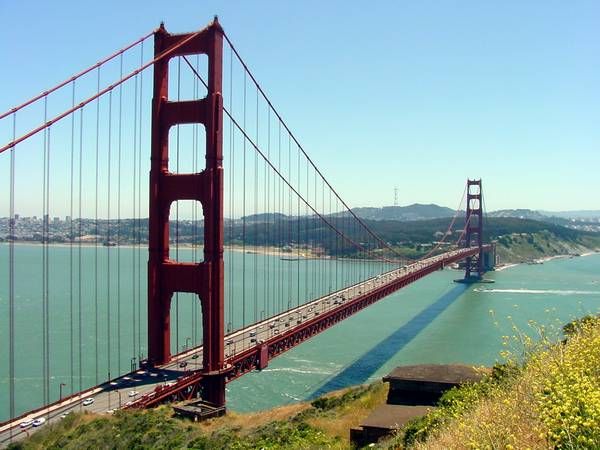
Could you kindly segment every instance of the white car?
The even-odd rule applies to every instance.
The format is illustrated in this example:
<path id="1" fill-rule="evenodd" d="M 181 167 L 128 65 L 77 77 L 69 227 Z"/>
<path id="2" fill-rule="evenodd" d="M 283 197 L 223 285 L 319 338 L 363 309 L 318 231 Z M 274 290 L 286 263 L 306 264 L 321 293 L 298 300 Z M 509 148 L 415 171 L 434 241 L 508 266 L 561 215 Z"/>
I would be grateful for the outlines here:
<path id="1" fill-rule="evenodd" d="M 20 428 L 26 428 L 31 427 L 34 421 L 33 419 L 29 419 L 29 420 L 24 421 L 20 423 Z"/>
<path id="2" fill-rule="evenodd" d="M 33 427 L 38 427 L 43 425 L 46 421 L 46 419 L 42 417 L 33 421 Z"/>
<path id="3" fill-rule="evenodd" d="M 132 390 L 133 391 L 129 391 L 128 394 L 129 397 L 134 397 L 138 395 L 139 393 L 138 391 Z"/>
<path id="4" fill-rule="evenodd" d="M 91 397 L 90 398 L 86 398 L 83 402 L 83 406 L 88 406 L 94 403 L 95 399 Z"/>

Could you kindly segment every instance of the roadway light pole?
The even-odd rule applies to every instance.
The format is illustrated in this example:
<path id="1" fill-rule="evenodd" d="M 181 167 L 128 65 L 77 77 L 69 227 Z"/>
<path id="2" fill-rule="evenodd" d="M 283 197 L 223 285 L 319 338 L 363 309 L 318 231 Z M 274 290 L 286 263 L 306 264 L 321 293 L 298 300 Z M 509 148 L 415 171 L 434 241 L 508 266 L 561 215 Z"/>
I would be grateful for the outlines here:
<path id="1" fill-rule="evenodd" d="M 109 370 L 108 372 L 109 387 L 108 392 L 108 410 L 112 409 L 111 408 L 111 390 L 110 386 L 111 374 Z"/>
<path id="2" fill-rule="evenodd" d="M 66 383 L 62 383 L 62 381 L 59 385 L 59 401 L 63 400 L 62 399 L 62 390 L 65 385 L 66 387 Z"/>

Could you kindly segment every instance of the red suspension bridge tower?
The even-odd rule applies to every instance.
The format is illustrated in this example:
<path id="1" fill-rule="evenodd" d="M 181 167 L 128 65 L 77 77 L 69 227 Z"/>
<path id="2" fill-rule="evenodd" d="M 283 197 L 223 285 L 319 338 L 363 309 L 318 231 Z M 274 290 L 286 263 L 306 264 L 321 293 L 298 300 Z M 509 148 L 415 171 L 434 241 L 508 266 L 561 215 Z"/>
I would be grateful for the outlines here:
<path id="1" fill-rule="evenodd" d="M 466 258 L 465 265 L 465 282 L 475 282 L 481 280 L 484 272 L 483 229 L 482 184 L 480 180 L 467 180 L 466 226 L 465 243 L 466 248 L 473 246 L 479 247 L 479 254 Z"/>
<path id="2" fill-rule="evenodd" d="M 174 35 L 168 33 L 162 25 L 155 34 L 155 58 L 177 45 L 166 57 L 159 58 L 154 66 L 154 77 L 149 212 L 148 314 L 149 363 L 153 365 L 164 364 L 170 360 L 170 312 L 171 300 L 175 292 L 195 293 L 201 301 L 203 338 L 203 399 L 220 406 L 225 404 L 224 345 L 224 273 L 223 250 L 223 197 L 222 132 L 223 113 L 222 96 L 222 61 L 223 31 L 216 18 L 211 25 L 199 33 Z M 204 260 L 200 263 L 183 263 L 169 259 L 169 214 L 172 203 L 180 200 L 193 200 L 201 203 L 204 216 Z M 203 124 L 206 131 L 206 168 L 199 173 L 177 174 L 169 172 L 169 128 L 180 124 Z M 168 96 L 169 74 L 169 61 L 172 57 L 205 54 L 208 58 L 208 93 L 204 99 L 186 101 L 170 101 Z"/>

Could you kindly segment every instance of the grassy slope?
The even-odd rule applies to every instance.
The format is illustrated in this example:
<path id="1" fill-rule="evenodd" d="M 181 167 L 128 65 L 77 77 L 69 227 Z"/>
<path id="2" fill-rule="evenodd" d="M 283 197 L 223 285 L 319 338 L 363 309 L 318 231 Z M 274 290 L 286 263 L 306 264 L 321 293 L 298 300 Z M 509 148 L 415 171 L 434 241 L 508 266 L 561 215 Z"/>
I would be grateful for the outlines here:
<path id="1" fill-rule="evenodd" d="M 36 433 L 30 438 L 13 446 L 13 448 L 34 449 L 58 448 L 65 449 L 119 449 L 152 448 L 245 449 L 263 448 L 282 449 L 349 449 L 349 429 L 357 425 L 377 405 L 385 402 L 387 387 L 382 382 L 371 385 L 352 388 L 330 394 L 309 404 L 303 403 L 276 408 L 267 411 L 247 414 L 229 413 L 224 417 L 201 423 L 195 423 L 173 417 L 171 408 L 167 406 L 147 411 L 121 411 L 113 416 L 86 414 L 75 414 Z"/>
<path id="2" fill-rule="evenodd" d="M 422 450 L 486 448 L 493 449 L 600 449 L 600 319 L 588 318 L 570 330 L 572 334 L 565 343 L 553 344 L 544 339 L 535 345 L 529 338 L 517 331 L 518 341 L 527 354 L 525 364 L 517 364 L 508 354 L 510 370 L 503 370 L 501 374 L 475 385 L 465 386 L 447 393 L 442 400 L 442 406 L 426 417 L 413 422 L 405 435 L 401 435 L 380 446 L 386 448 L 413 448 Z"/>
<path id="3" fill-rule="evenodd" d="M 600 249 L 600 236 L 590 235 L 583 235 L 576 238 L 566 238 L 563 236 L 558 236 L 551 231 L 543 230 L 538 232 L 528 233 L 518 233 L 500 236 L 497 246 L 497 252 L 501 263 L 512 263 L 528 261 L 535 259 L 556 255 L 579 254 Z"/>

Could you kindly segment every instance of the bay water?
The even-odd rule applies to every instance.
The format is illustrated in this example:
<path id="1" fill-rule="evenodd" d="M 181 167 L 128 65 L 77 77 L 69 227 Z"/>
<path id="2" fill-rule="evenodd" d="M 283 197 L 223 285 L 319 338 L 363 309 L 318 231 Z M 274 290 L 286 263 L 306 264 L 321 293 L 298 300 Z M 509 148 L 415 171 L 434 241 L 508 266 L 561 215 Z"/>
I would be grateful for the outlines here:
<path id="1" fill-rule="evenodd" d="M 485 275 L 495 283 L 468 285 L 453 283 L 462 273 L 452 270 L 439 271 L 393 294 L 272 361 L 266 369 L 248 374 L 227 386 L 228 408 L 239 411 L 254 411 L 308 399 L 332 390 L 381 378 L 397 365 L 421 363 L 461 363 L 488 366 L 499 360 L 503 336 L 516 334 L 513 327 L 533 335 L 530 321 L 556 331 L 566 322 L 582 315 L 600 312 L 600 254 L 552 260 L 540 265 L 520 265 Z M 57 400 L 61 390 L 64 396 L 129 371 L 146 355 L 146 273 L 147 251 L 142 248 L 124 247 L 120 248 L 52 246 L 48 248 L 48 274 L 43 274 L 43 246 L 34 244 L 19 244 L 15 247 L 15 401 L 17 414 L 40 406 L 43 402 L 43 312 L 44 297 L 48 306 L 49 381 L 50 401 Z M 225 297 L 227 328 L 234 330 L 335 289 L 374 275 L 391 267 L 381 263 L 298 258 L 228 250 L 225 255 L 226 274 Z M 9 418 L 9 339 L 8 244 L 0 245 L 0 422 Z M 199 303 L 193 295 L 179 294 L 171 303 L 171 352 L 201 344 L 202 332 Z M 180 260 L 198 260 L 199 251 L 183 248 L 178 251 Z"/>

